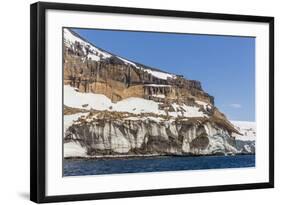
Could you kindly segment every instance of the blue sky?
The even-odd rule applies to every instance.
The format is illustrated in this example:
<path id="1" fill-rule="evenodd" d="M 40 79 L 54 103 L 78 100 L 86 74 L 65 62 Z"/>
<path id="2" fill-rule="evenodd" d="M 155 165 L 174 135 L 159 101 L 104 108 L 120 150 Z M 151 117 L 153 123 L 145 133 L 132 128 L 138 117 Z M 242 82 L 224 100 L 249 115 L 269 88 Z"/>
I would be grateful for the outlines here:
<path id="1" fill-rule="evenodd" d="M 186 79 L 200 80 L 204 90 L 215 97 L 215 104 L 230 120 L 236 120 L 255 121 L 255 38 L 247 37 L 218 36 L 212 35 L 180 34 L 155 33 L 147 32 L 114 31 L 108 30 L 82 29 L 72 29 L 77 33 L 95 45 L 108 51 L 130 60 L 137 62 L 169 72 L 184 75 Z"/>

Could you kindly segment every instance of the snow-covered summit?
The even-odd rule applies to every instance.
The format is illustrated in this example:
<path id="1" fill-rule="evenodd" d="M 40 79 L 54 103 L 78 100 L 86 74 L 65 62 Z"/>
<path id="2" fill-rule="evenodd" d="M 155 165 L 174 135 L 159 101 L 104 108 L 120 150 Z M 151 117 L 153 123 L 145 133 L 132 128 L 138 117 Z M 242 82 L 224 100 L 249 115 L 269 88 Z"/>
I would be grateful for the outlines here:
<path id="1" fill-rule="evenodd" d="M 129 65 L 147 72 L 157 78 L 161 79 L 166 80 L 169 78 L 176 78 L 177 76 L 173 74 L 165 72 L 145 66 L 142 65 L 126 59 L 122 57 L 111 54 L 111 53 L 99 48 L 86 40 L 79 36 L 68 28 L 64 28 L 64 43 L 66 47 L 71 48 L 73 49 L 75 44 L 80 44 L 78 45 L 82 47 L 83 52 L 85 56 L 86 57 L 94 61 L 99 61 L 114 57 L 117 58 L 124 63 L 124 64 Z"/>
<path id="2" fill-rule="evenodd" d="M 105 51 L 96 47 L 81 37 L 77 35 L 77 34 L 66 28 L 64 28 L 64 42 L 65 46 L 71 48 L 75 43 L 79 43 L 81 45 L 85 55 L 89 58 L 93 59 L 91 60 L 99 61 L 102 59 L 108 58 L 112 56 L 112 55 Z"/>

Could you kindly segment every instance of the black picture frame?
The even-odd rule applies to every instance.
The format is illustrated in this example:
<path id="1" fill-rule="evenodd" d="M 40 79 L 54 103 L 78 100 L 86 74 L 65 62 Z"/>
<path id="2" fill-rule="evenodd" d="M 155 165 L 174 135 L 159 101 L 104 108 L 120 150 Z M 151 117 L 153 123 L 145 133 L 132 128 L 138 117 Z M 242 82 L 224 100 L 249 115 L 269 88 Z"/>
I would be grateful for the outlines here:
<path id="1" fill-rule="evenodd" d="M 39 2 L 31 5 L 30 10 L 30 103 L 30 199 L 35 202 L 39 203 L 84 200 L 90 200 L 118 198 L 177 194 L 182 194 L 204 192 L 211 192 L 252 189 L 269 188 L 274 188 L 274 17 L 225 14 L 196 12 L 148 9 L 89 5 L 75 4 L 55 3 Z M 269 181 L 261 183 L 237 184 L 213 186 L 161 189 L 155 190 L 146 190 L 99 193 L 80 194 L 52 196 L 46 196 L 46 167 L 45 163 L 46 153 L 46 129 L 45 125 L 46 109 L 46 98 L 45 94 L 46 84 L 45 78 L 46 70 L 45 65 L 46 61 L 45 57 L 46 13 L 47 9 L 57 10 L 80 11 L 92 12 L 113 13 L 129 14 L 174 17 L 202 19 L 209 19 L 252 22 L 261 22 L 269 24 L 269 106 Z"/>

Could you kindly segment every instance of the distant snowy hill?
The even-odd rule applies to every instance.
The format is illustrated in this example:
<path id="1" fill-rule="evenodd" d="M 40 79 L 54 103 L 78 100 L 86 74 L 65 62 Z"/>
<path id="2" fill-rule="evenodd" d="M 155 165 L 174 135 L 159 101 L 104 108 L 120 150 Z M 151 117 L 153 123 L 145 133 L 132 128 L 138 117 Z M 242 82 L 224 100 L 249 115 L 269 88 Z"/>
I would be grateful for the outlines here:
<path id="1" fill-rule="evenodd" d="M 236 139 L 246 141 L 254 141 L 256 138 L 256 124 L 255 122 L 247 121 L 231 121 L 237 129 L 242 135 L 234 134 L 236 138 Z"/>
<path id="2" fill-rule="evenodd" d="M 242 135 L 238 135 L 234 133 L 233 136 L 235 137 L 236 141 L 236 147 L 240 152 L 245 153 L 255 153 L 256 135 L 256 124 L 255 122 L 243 121 L 231 121 L 234 125 L 236 128 Z"/>

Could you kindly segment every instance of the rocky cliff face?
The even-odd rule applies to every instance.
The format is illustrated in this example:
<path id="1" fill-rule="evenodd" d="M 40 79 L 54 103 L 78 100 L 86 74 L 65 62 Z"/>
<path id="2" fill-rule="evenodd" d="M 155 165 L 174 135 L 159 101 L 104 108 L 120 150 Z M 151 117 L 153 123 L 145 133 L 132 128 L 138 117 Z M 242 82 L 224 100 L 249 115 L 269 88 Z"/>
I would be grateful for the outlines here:
<path id="1" fill-rule="evenodd" d="M 98 48 L 68 29 L 64 29 L 64 81 L 65 87 L 64 91 L 65 115 L 65 157 L 79 156 L 84 157 L 127 155 L 148 155 L 171 154 L 175 155 L 188 154 L 200 155 L 213 154 L 233 154 L 245 152 L 254 152 L 252 148 L 245 150 L 240 142 L 239 147 L 234 136 L 241 134 L 214 105 L 214 98 L 204 91 L 199 81 L 188 80 L 181 76 L 164 72 L 160 70 L 127 60 Z"/>
<path id="2" fill-rule="evenodd" d="M 212 120 L 202 118 L 198 118 L 191 120 L 169 120 L 162 118 L 137 117 L 113 116 L 115 113 L 110 112 L 104 113 L 99 112 L 94 114 L 92 113 L 82 117 L 71 126 L 67 130 L 65 134 L 65 142 L 77 142 L 80 146 L 84 148 L 89 156 L 102 155 L 127 154 L 135 155 L 156 154 L 173 154 L 177 155 L 184 154 L 213 154 L 236 153 L 239 151 L 235 148 L 235 139 L 231 138 L 226 129 L 218 127 Z"/>
<path id="3" fill-rule="evenodd" d="M 202 101 L 214 104 L 214 98 L 204 91 L 203 90 L 199 81 L 191 80 L 185 80 L 182 76 L 166 73 L 157 69 L 153 68 L 129 61 L 92 46 L 91 44 L 84 40 L 78 38 L 74 33 L 69 30 L 65 29 L 64 64 L 64 84 L 76 87 L 81 92 L 88 92 L 104 94 L 114 102 L 131 97 L 137 97 L 161 101 L 180 101 L 184 102 L 191 101 L 191 103 L 195 99 L 201 99 Z"/>

